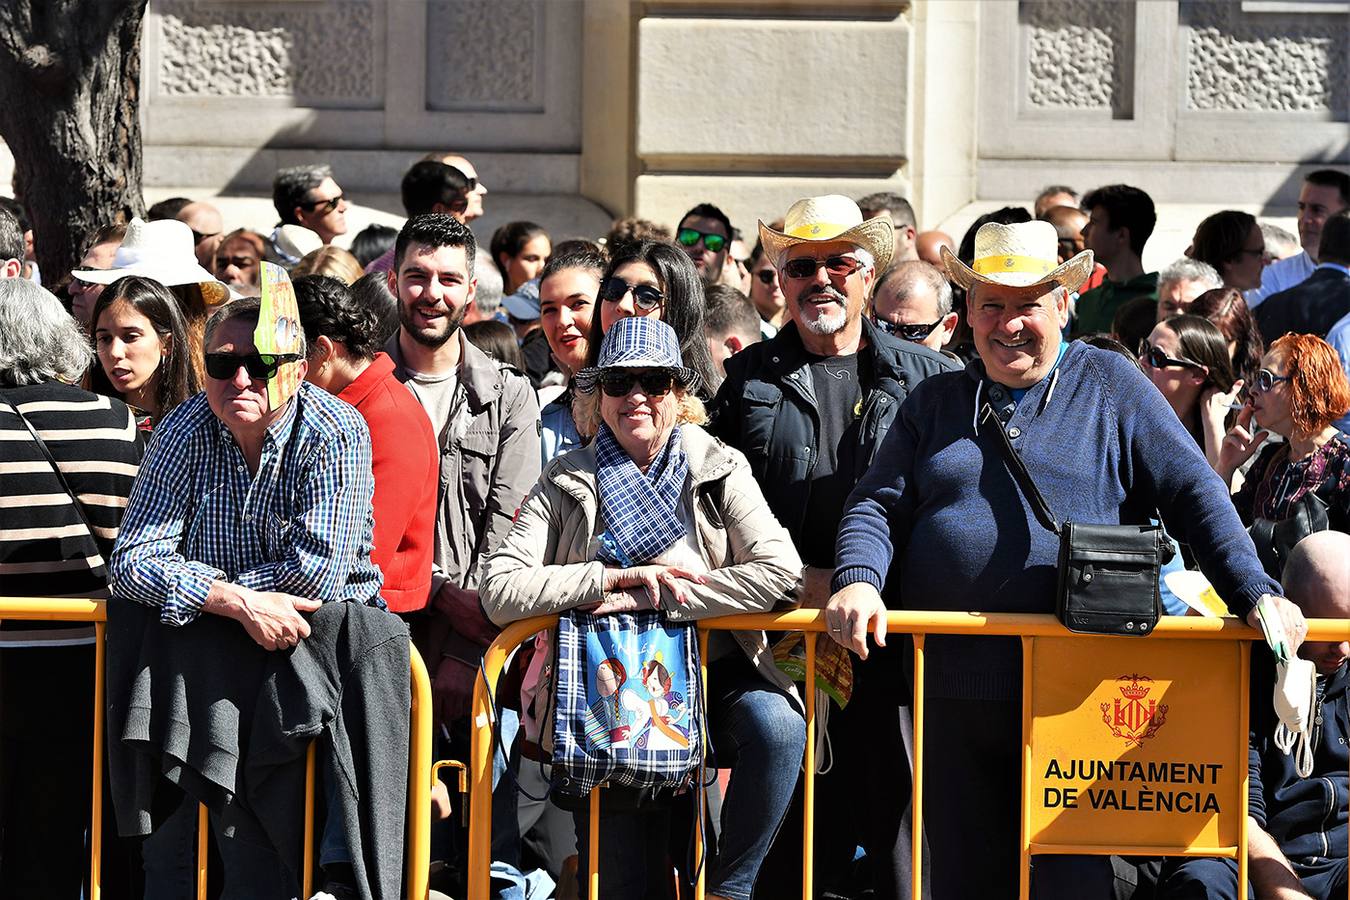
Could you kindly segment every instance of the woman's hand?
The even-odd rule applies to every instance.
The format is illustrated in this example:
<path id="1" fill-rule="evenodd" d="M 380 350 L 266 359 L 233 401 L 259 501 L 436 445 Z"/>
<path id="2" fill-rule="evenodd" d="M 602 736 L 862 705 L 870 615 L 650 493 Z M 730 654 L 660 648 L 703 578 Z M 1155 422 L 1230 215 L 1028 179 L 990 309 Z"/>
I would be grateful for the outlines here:
<path id="1" fill-rule="evenodd" d="M 660 593 L 663 586 L 671 592 L 677 602 L 682 604 L 686 602 L 681 580 L 702 584 L 707 580 L 702 574 L 677 566 L 645 565 L 626 568 L 605 568 L 601 586 L 605 596 L 601 602 L 590 607 L 587 611 L 597 615 L 657 608 L 660 602 Z"/>
<path id="2" fill-rule="evenodd" d="M 1235 424 L 1227 433 L 1220 446 L 1218 459 L 1214 467 L 1227 484 L 1231 485 L 1232 476 L 1240 466 L 1250 459 L 1270 433 L 1264 429 L 1259 429 L 1253 434 L 1250 430 L 1255 409 L 1247 403 L 1238 414 Z"/>
<path id="3" fill-rule="evenodd" d="M 1241 392 L 1244 382 L 1240 379 L 1235 381 L 1231 389 L 1225 393 L 1214 386 L 1206 390 L 1200 398 L 1200 419 L 1206 457 L 1212 467 L 1217 465 L 1223 439 L 1225 435 L 1225 424 L 1229 413 L 1234 403 Z"/>

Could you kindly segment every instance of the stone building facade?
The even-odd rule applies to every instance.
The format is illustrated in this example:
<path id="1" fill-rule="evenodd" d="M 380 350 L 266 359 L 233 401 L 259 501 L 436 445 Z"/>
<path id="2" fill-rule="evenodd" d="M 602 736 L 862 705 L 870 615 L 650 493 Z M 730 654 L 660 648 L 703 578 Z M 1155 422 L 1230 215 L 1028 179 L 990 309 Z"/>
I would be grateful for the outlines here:
<path id="1" fill-rule="evenodd" d="M 1286 208 L 1297 194 L 1300 169 L 1350 161 L 1350 2 L 1341 0 L 410 0 L 151 0 L 145 35 L 143 79 L 147 184 L 228 193 L 265 193 L 277 166 L 320 158 L 331 161 L 344 188 L 358 196 L 390 199 L 407 164 L 429 149 L 454 149 L 471 157 L 493 192 L 492 220 L 531 216 L 558 231 L 595 232 L 613 215 L 634 213 L 670 223 L 693 200 L 715 199 L 740 223 L 779 212 L 808 192 L 896 190 L 912 198 L 922 223 L 936 223 L 976 200 L 1028 199 L 1048 179 L 1083 186 L 1120 179 L 1144 185 L 1159 201 Z"/>

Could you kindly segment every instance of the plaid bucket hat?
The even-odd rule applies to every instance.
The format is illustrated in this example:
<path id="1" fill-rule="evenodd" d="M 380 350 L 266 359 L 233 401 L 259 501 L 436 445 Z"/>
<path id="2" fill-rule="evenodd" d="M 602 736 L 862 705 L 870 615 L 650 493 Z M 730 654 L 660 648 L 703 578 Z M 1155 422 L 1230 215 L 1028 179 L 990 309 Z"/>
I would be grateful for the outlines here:
<path id="1" fill-rule="evenodd" d="M 578 390 L 588 393 L 594 390 L 603 370 L 617 368 L 670 369 L 687 390 L 696 390 L 699 379 L 693 370 L 684 366 L 675 332 L 669 325 L 653 317 L 630 316 L 615 322 L 603 339 L 596 366 L 583 368 L 575 377 L 574 382 Z"/>

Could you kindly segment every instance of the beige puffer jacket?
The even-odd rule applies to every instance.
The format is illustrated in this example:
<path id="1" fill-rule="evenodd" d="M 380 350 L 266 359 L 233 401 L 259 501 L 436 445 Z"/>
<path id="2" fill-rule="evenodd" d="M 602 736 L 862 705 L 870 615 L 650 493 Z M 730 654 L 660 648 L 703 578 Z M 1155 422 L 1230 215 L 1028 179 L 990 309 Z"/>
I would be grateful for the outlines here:
<path id="1" fill-rule="evenodd" d="M 687 583 L 682 605 L 663 589 L 660 606 L 672 622 L 790 606 L 803 566 L 788 534 L 769 509 L 743 455 L 693 424 L 680 427 L 688 464 L 696 543 L 708 570 L 705 584 Z M 499 625 L 535 615 L 552 614 L 600 601 L 603 564 L 595 559 L 599 534 L 596 455 L 592 444 L 551 460 L 522 506 L 516 521 L 498 549 L 486 559 L 479 587 L 481 603 L 490 620 Z M 762 677 L 790 693 L 800 708 L 801 702 L 791 681 L 775 665 L 763 631 L 730 632 Z"/>

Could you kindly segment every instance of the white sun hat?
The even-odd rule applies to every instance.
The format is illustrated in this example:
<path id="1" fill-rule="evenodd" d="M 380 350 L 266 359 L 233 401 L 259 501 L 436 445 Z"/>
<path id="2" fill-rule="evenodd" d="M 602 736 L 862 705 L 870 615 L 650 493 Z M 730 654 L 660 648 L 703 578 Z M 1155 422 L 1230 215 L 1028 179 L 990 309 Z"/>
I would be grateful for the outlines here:
<path id="1" fill-rule="evenodd" d="M 758 228 L 765 255 L 776 268 L 782 256 L 790 247 L 801 243 L 850 242 L 869 252 L 875 260 L 875 271 L 880 274 L 886 270 L 894 251 L 893 226 L 888 217 L 880 216 L 865 220 L 856 202 L 842 195 L 825 195 L 797 200 L 785 215 L 783 231 L 776 231 L 760 220 Z"/>
<path id="2" fill-rule="evenodd" d="M 185 223 L 175 220 L 144 221 L 139 218 L 133 218 L 115 255 L 112 267 L 108 269 L 74 270 L 72 276 L 87 283 L 107 285 L 124 276 L 141 276 L 158 282 L 167 287 L 191 284 L 199 285 L 206 305 L 213 306 L 226 301 L 230 295 L 227 287 L 197 261 L 192 230 Z"/>
<path id="3" fill-rule="evenodd" d="M 976 232 L 973 264 L 968 266 L 957 258 L 946 246 L 941 249 L 942 257 L 948 276 L 952 282 L 967 290 L 975 283 L 1022 287 L 1054 283 L 1076 291 L 1087 279 L 1093 269 L 1093 252 L 1085 249 L 1063 264 L 1058 263 L 1058 235 L 1053 225 L 1043 220 L 1012 224 L 986 223 Z"/>

